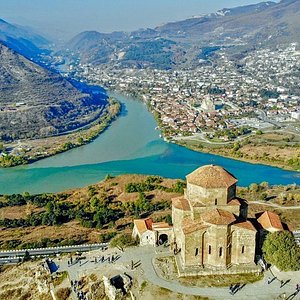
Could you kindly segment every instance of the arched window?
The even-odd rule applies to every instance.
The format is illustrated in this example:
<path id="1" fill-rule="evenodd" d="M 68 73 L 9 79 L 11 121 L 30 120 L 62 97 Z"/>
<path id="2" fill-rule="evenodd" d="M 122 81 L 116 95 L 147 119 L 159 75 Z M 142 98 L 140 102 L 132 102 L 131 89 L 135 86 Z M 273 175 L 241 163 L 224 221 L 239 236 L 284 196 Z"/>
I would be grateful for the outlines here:
<path id="1" fill-rule="evenodd" d="M 217 205 L 217 199 L 215 199 L 215 205 Z"/>
<path id="2" fill-rule="evenodd" d="M 208 245 L 208 254 L 211 254 L 211 245 Z"/>
<path id="3" fill-rule="evenodd" d="M 242 254 L 244 254 L 245 250 L 245 246 L 242 246 L 241 251 Z"/>
<path id="4" fill-rule="evenodd" d="M 219 249 L 219 257 L 223 256 L 222 255 L 223 250 L 221 246 Z"/>
<path id="5" fill-rule="evenodd" d="M 198 256 L 199 252 L 199 248 L 196 248 L 195 251 L 195 256 Z"/>

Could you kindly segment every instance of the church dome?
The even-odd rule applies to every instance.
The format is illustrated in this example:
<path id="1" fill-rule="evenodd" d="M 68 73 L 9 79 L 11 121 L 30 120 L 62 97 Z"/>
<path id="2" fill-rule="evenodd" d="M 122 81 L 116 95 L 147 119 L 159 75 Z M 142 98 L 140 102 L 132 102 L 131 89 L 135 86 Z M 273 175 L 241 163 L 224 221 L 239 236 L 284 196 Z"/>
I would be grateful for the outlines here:
<path id="1" fill-rule="evenodd" d="M 203 187 L 204 188 L 228 188 L 233 185 L 238 181 L 234 176 L 223 168 L 219 166 L 213 165 L 206 165 L 197 169 L 188 175 L 186 176 L 188 185 L 189 184 L 191 184 Z"/>

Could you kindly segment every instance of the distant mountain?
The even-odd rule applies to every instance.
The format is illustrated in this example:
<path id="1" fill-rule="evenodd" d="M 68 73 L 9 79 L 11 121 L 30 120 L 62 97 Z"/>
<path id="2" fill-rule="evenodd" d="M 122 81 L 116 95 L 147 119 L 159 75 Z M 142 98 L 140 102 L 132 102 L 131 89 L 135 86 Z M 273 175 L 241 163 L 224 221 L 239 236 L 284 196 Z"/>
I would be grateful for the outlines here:
<path id="1" fill-rule="evenodd" d="M 189 19 L 184 21 L 171 23 L 155 28 L 164 36 L 170 38 L 192 39 L 195 41 L 203 41 L 224 44 L 249 43 L 261 44 L 292 42 L 300 41 L 300 0 L 284 0 L 279 3 L 268 2 L 231 9 L 224 9 L 216 13 L 197 18 Z"/>
<path id="2" fill-rule="evenodd" d="M 260 12 L 266 9 L 268 9 L 272 6 L 277 4 L 276 3 L 271 1 L 267 1 L 269 2 L 263 2 L 255 4 L 243 6 L 241 6 L 233 8 L 225 8 L 220 10 L 215 13 L 215 16 L 232 16 L 237 15 L 248 14 L 254 12 Z"/>
<path id="3" fill-rule="evenodd" d="M 226 22 L 231 16 L 233 20 L 237 17 L 242 17 L 249 14 L 256 13 L 264 11 L 277 4 L 274 2 L 263 2 L 256 4 L 250 5 L 233 8 L 225 8 L 214 13 L 181 21 L 168 23 L 162 26 L 157 27 L 156 30 L 162 34 L 173 36 L 187 36 L 191 35 L 194 37 L 201 37 L 201 34 L 206 31 L 210 31 L 220 25 L 220 22 Z"/>
<path id="4" fill-rule="evenodd" d="M 75 53 L 79 54 L 83 62 L 87 62 L 92 61 L 97 64 L 108 63 L 113 57 L 114 52 L 118 49 L 118 42 L 124 42 L 128 35 L 122 32 L 114 32 L 110 34 L 106 34 L 95 31 L 86 31 L 79 34 L 69 41 L 65 47 Z"/>
<path id="5" fill-rule="evenodd" d="M 67 51 L 80 58 L 82 63 L 103 64 L 108 64 L 120 67 L 150 67 L 166 69 L 180 67 L 189 67 L 199 64 L 199 60 L 204 58 L 221 48 L 230 47 L 232 52 L 247 48 L 273 46 L 284 43 L 300 42 L 300 0 L 283 0 L 279 3 L 267 2 L 233 8 L 225 8 L 214 13 L 177 22 L 170 23 L 151 29 L 145 29 L 127 33 L 120 33 L 104 34 L 96 32 L 83 32 L 75 37 L 63 47 L 63 53 Z"/>
<path id="6" fill-rule="evenodd" d="M 6 46 L 0 43 L 0 140 L 12 140 L 24 138 L 35 138 L 44 137 L 68 131 L 84 126 L 97 118 L 101 113 L 107 102 L 101 95 L 96 96 L 92 96 L 82 93 L 78 90 L 69 82 L 60 75 L 51 72 L 32 62 Z"/>
<path id="7" fill-rule="evenodd" d="M 0 20 L 0 41 L 6 45 L 10 48 L 27 57 L 28 58 L 33 58 L 45 51 L 45 49 L 48 49 L 50 42 L 43 37 L 24 27 L 16 25 L 13 25 L 1 19 Z"/>

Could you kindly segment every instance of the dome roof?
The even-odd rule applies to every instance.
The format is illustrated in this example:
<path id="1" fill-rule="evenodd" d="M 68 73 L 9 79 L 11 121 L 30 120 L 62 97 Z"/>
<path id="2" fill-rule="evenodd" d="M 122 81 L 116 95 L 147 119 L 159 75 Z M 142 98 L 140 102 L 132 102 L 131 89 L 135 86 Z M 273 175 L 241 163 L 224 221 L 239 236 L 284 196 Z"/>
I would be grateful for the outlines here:
<path id="1" fill-rule="evenodd" d="M 197 169 L 188 175 L 186 176 L 188 184 L 192 184 L 206 188 L 227 188 L 235 184 L 238 180 L 230 173 L 223 168 L 219 166 L 213 165 L 206 165 Z"/>

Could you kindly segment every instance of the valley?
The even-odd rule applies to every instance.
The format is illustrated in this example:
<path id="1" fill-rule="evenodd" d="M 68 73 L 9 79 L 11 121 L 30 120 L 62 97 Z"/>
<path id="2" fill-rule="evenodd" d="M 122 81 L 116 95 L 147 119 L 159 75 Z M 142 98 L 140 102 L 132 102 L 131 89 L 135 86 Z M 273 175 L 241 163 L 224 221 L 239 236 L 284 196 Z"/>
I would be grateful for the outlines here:
<path id="1" fill-rule="evenodd" d="M 259 2 L 252 0 L 224 1 L 141 1 L 31 1 L 7 1 L 1 9 L 0 28 L 0 299 L 33 300 L 39 299 L 70 300 L 179 299 L 183 300 L 210 299 L 296 299 L 300 294 L 300 55 L 300 0 L 282 0 Z"/>

